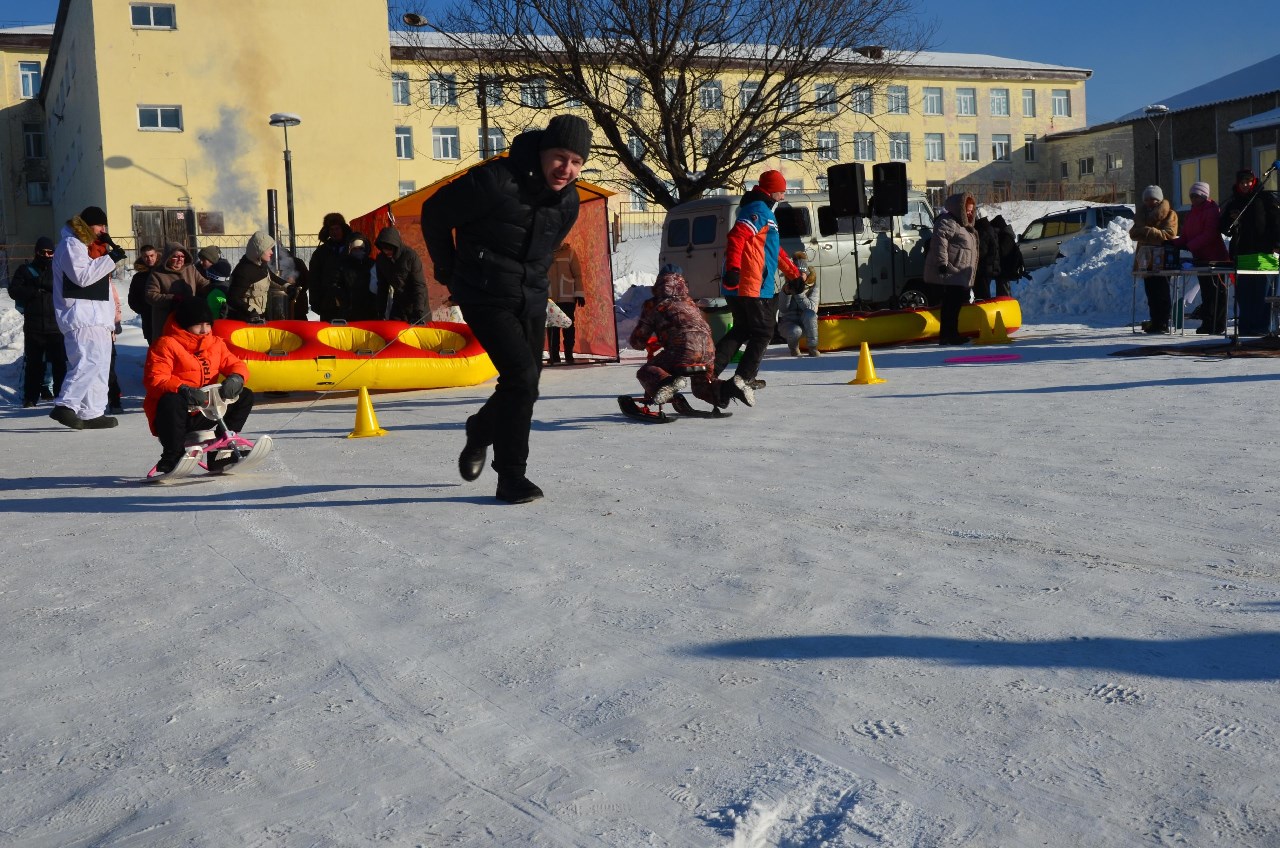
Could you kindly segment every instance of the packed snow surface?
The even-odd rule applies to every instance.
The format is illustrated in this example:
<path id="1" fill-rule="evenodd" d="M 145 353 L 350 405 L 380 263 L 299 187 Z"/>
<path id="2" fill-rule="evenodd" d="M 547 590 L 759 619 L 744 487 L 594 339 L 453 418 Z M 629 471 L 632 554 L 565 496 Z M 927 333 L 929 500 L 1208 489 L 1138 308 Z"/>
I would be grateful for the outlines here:
<path id="1" fill-rule="evenodd" d="M 546 370 L 535 418 L 530 474 L 548 496 L 525 507 L 498 504 L 491 470 L 469 485 L 456 476 L 464 422 L 493 386 L 373 395 L 383 438 L 349 439 L 357 405 L 351 393 L 262 400 L 247 430 L 278 439 L 261 473 L 158 488 L 135 483 L 159 454 L 139 409 L 142 340 L 134 318 L 119 343 L 128 410 L 117 430 L 72 433 L 17 402 L 19 322 L 8 300 L 0 312 L 4 398 L 0 571 L 0 845 L 73 846 L 818 846 L 1273 846 L 1280 843 L 1274 740 L 1280 724 L 1280 603 L 1276 409 L 1280 359 L 1189 356 L 1111 357 L 1113 350 L 1196 339 L 1132 335 L 1128 243 L 1108 230 L 1018 289 L 1026 324 L 1005 348 L 902 346 L 873 352 L 880 385 L 855 386 L 856 351 L 795 359 L 772 347 L 755 409 L 735 405 L 732 419 L 650 426 L 620 417 L 613 396 L 637 391 L 638 351 L 617 364 Z M 949 357 L 1017 353 L 1000 365 L 958 366 Z M 639 245 L 629 246 L 634 272 L 652 278 Z"/>

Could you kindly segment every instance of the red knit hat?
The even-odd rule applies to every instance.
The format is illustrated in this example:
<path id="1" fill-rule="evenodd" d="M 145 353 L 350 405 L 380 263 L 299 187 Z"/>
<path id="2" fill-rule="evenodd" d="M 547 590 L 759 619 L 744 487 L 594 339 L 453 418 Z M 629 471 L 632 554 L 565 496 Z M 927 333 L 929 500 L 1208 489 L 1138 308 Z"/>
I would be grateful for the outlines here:
<path id="1" fill-rule="evenodd" d="M 785 178 L 781 172 L 776 170 L 770 170 L 762 173 L 758 180 L 758 185 L 761 190 L 770 194 L 777 192 L 785 192 L 787 189 L 787 183 Z"/>

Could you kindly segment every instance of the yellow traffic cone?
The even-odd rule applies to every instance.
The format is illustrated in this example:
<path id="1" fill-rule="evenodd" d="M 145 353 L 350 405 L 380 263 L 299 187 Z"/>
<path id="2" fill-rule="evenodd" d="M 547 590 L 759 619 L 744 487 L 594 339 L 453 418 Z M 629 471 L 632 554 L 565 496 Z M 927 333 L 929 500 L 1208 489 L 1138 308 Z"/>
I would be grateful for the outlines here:
<path id="1" fill-rule="evenodd" d="M 386 435 L 387 431 L 379 427 L 367 388 L 362 386 L 359 391 L 358 405 L 356 415 L 355 428 L 346 438 L 356 438 L 380 436 Z"/>
<path id="2" fill-rule="evenodd" d="M 847 384 L 852 385 L 863 385 L 883 383 L 888 381 L 877 377 L 869 349 L 868 343 L 864 341 L 861 345 L 859 361 L 855 378 Z"/>
<path id="3" fill-rule="evenodd" d="M 997 311 L 995 315 L 994 326 L 988 332 L 986 319 L 984 318 L 979 339 L 977 344 L 1011 344 L 1013 340 L 1009 337 L 1001 312 Z"/>

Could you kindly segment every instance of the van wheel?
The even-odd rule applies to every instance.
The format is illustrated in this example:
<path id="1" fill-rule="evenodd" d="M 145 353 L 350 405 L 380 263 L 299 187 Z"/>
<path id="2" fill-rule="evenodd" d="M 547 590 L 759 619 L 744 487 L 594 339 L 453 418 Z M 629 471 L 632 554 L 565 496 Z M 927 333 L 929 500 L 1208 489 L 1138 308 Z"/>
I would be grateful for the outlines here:
<path id="1" fill-rule="evenodd" d="M 898 307 L 902 309 L 911 309 L 924 308 L 928 306 L 928 300 L 924 293 L 918 290 L 912 289 L 908 289 L 902 293 L 898 300 Z"/>

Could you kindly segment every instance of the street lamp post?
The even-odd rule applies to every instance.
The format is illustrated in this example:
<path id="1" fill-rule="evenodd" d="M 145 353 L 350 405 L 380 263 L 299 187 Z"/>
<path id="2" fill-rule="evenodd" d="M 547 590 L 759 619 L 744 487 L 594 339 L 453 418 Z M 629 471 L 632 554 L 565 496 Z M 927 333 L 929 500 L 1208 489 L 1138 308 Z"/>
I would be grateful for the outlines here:
<path id="1" fill-rule="evenodd" d="M 1160 137 L 1161 129 L 1168 117 L 1169 109 L 1165 104 L 1154 104 L 1144 107 L 1144 113 L 1151 124 L 1155 134 L 1155 147 L 1154 145 L 1156 175 L 1153 184 L 1159 185 L 1160 181 L 1159 169 L 1160 165 Z"/>
<path id="2" fill-rule="evenodd" d="M 291 257 L 296 257 L 296 234 L 291 152 L 288 141 L 288 127 L 301 124 L 301 118 L 295 114 L 289 113 L 273 113 L 269 119 L 270 125 L 283 127 L 284 135 L 284 159 L 285 169 L 287 214 L 289 230 L 289 248 Z"/>

